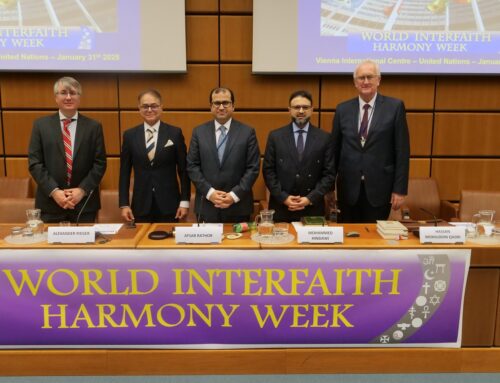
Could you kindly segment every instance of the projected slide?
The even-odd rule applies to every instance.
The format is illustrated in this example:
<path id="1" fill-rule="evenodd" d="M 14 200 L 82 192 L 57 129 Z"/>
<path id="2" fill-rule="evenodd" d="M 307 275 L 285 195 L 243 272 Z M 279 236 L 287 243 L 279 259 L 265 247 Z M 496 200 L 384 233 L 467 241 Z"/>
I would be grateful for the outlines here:
<path id="1" fill-rule="evenodd" d="M 271 72 L 328 73 L 350 73 L 358 62 L 369 57 L 380 63 L 384 73 L 483 73 L 500 74 L 500 0 L 298 0 L 288 2 L 296 7 L 294 11 L 282 9 L 281 13 L 293 14 L 293 19 L 287 18 L 288 23 L 296 22 L 296 37 L 291 35 L 291 28 L 285 27 L 288 36 L 281 36 L 282 46 L 295 47 L 294 57 L 288 56 L 286 61 L 276 65 L 256 65 L 256 71 Z M 253 49 L 257 51 L 256 59 L 264 58 L 259 52 L 255 41 Z M 279 36 L 281 27 L 274 24 L 273 28 Z M 294 45 L 286 43 L 286 39 L 295 41 Z M 274 46 L 280 43 L 272 36 Z M 268 12 L 274 11 L 274 7 L 268 7 Z M 254 20 L 254 29 L 259 28 Z M 273 60 L 268 53 L 268 61 Z"/>
<path id="2" fill-rule="evenodd" d="M 185 51 L 184 0 L 155 1 L 147 0 L 0 0 L 0 70 L 53 70 L 148 71 L 186 71 Z M 176 33 L 169 29 L 173 22 L 176 26 Z M 150 44 L 154 40 L 161 41 L 161 44 Z M 169 44 L 169 35 L 173 42 Z"/>

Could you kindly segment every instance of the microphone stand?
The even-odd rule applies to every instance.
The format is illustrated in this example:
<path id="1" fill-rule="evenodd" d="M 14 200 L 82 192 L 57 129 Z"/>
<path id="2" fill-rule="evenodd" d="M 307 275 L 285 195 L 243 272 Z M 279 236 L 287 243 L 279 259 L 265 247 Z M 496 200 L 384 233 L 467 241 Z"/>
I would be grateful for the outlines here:
<path id="1" fill-rule="evenodd" d="M 92 189 L 89 193 L 84 202 L 84 203 L 77 216 L 76 222 L 76 226 L 79 226 L 79 223 L 81 215 L 84 210 L 94 191 L 94 189 Z"/>

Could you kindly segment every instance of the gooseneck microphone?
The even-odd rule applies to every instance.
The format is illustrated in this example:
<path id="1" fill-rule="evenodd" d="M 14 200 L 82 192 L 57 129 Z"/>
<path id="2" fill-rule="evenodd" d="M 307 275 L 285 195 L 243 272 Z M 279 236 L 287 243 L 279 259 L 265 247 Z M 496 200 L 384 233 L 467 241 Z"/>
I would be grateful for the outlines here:
<path id="1" fill-rule="evenodd" d="M 198 215 L 197 213 L 196 218 L 197 225 L 199 228 L 200 224 L 201 216 L 203 208 L 203 201 L 205 198 L 201 192 L 200 195 L 200 201 Z"/>
<path id="2" fill-rule="evenodd" d="M 94 189 L 92 189 L 89 193 L 84 202 L 84 203 L 77 216 L 76 222 L 76 226 L 79 226 L 79 223 L 81 215 L 85 208 L 92 195 L 94 191 Z"/>
<path id="3" fill-rule="evenodd" d="M 421 207 L 420 206 L 420 210 L 433 217 L 434 226 L 437 226 L 438 221 L 440 221 L 432 212 L 428 210 Z"/>

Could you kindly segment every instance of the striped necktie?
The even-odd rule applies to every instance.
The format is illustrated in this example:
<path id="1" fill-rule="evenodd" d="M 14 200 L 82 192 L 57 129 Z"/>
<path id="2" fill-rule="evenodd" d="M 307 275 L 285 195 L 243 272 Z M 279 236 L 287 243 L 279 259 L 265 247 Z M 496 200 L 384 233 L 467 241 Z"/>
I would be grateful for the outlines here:
<path id="1" fill-rule="evenodd" d="M 66 181 L 69 187 L 71 183 L 72 173 L 73 158 L 72 147 L 71 135 L 69 130 L 69 126 L 73 120 L 71 119 L 63 119 L 63 140 L 65 153 L 66 165 L 67 170 L 66 171 Z"/>
<path id="2" fill-rule="evenodd" d="M 155 130 L 152 128 L 147 128 L 146 131 L 146 148 L 148 157 L 151 163 L 153 161 L 155 154 L 155 145 L 154 136 Z"/>
<path id="3" fill-rule="evenodd" d="M 368 132 L 368 125 L 369 119 L 368 117 L 370 106 L 369 104 L 366 104 L 362 107 L 364 108 L 364 112 L 360 126 L 360 129 L 359 134 L 362 141 L 366 140 Z"/>

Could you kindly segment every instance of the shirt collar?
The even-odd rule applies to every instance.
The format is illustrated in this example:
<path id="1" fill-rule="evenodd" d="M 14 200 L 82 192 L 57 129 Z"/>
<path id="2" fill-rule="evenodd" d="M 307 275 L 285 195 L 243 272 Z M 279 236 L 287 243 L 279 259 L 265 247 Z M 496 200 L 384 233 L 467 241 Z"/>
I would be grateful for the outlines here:
<path id="1" fill-rule="evenodd" d="M 232 118 L 230 118 L 225 124 L 221 124 L 216 120 L 214 120 L 215 122 L 215 129 L 216 131 L 223 125 L 226 127 L 228 133 L 232 120 Z"/>
<path id="2" fill-rule="evenodd" d="M 59 119 L 62 120 L 68 119 L 68 117 L 66 117 L 60 110 L 59 113 Z M 78 112 L 77 112 L 71 117 L 69 118 L 72 120 L 77 120 L 78 118 Z"/>
<path id="3" fill-rule="evenodd" d="M 310 125 L 309 122 L 305 125 L 305 127 L 301 129 L 298 125 L 297 126 L 295 122 L 292 123 L 293 129 L 293 131 L 296 132 L 299 130 L 301 130 L 307 134 L 308 133 L 309 125 Z"/>
<path id="4" fill-rule="evenodd" d="M 145 132 L 148 128 L 152 128 L 154 131 L 158 131 L 159 130 L 160 122 L 162 121 L 158 120 L 155 124 L 151 125 L 147 124 L 148 123 L 144 122 L 144 128 Z"/>
<path id="5" fill-rule="evenodd" d="M 360 109 L 364 109 L 363 108 L 365 104 L 369 104 L 371 108 L 374 108 L 374 106 L 376 99 L 378 93 L 376 93 L 374 97 L 368 102 L 366 102 L 360 97 L 359 96 L 359 101 Z"/>

